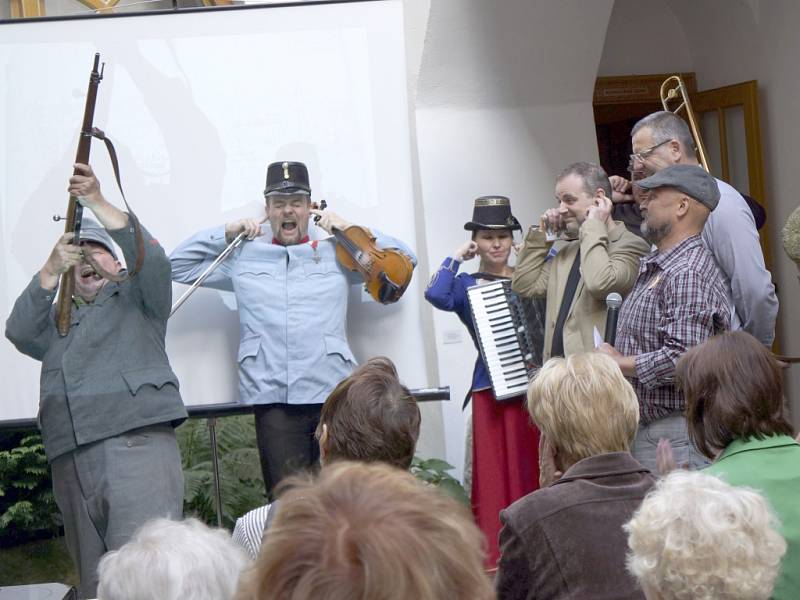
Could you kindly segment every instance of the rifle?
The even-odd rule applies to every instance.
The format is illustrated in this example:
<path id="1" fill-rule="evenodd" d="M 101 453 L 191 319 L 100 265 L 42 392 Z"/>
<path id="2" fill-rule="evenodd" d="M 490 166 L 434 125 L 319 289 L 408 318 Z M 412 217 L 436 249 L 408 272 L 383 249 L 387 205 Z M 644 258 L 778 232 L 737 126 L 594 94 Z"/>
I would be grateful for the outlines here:
<path id="1" fill-rule="evenodd" d="M 89 82 L 82 126 L 79 139 L 75 162 L 85 164 L 89 163 L 93 124 L 93 120 L 98 88 L 103 75 L 104 64 L 98 72 L 100 53 L 95 53 L 94 60 Z M 56 317 L 57 330 L 62 337 L 68 335 L 71 323 L 72 298 L 75 286 L 74 269 L 70 269 L 61 275 L 60 287 L 57 300 Z M 66 218 L 65 233 L 74 232 L 75 236 L 71 243 L 76 245 L 80 243 L 80 235 L 83 207 L 74 195 L 69 196 Z M 75 169 L 74 175 L 81 174 Z"/>

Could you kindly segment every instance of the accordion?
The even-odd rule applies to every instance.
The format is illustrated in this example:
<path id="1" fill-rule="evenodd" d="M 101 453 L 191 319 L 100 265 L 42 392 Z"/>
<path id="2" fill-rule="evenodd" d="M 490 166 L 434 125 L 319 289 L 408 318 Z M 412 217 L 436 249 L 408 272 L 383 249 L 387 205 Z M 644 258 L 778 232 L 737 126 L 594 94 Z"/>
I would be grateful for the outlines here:
<path id="1" fill-rule="evenodd" d="M 526 393 L 529 381 L 533 378 L 541 365 L 544 331 L 543 302 L 523 300 L 511 290 L 510 280 L 499 280 L 474 286 L 467 289 L 467 295 L 478 341 L 479 350 L 489 375 L 496 400 L 506 400 Z"/>

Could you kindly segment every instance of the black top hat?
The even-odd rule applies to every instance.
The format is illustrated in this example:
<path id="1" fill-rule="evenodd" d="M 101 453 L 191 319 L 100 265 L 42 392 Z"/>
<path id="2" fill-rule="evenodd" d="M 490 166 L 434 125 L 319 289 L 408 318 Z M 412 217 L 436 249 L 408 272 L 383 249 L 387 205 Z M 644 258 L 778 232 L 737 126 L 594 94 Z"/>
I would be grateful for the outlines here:
<path id="1" fill-rule="evenodd" d="M 265 196 L 271 193 L 303 193 L 310 194 L 310 190 L 308 171 L 304 163 L 298 162 L 275 162 L 268 165 L 266 180 L 266 186 L 264 192 Z"/>
<path id="2" fill-rule="evenodd" d="M 475 199 L 474 204 L 472 220 L 465 224 L 464 229 L 472 231 L 485 229 L 494 230 L 504 229 L 515 230 L 522 230 L 521 225 L 511 212 L 509 197 L 499 196 L 484 196 Z"/>

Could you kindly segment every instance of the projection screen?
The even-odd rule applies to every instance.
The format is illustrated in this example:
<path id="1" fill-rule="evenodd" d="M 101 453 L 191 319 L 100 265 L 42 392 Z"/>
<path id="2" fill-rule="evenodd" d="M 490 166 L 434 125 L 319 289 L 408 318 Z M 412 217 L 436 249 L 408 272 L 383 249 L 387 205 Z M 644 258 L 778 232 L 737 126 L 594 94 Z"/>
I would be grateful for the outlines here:
<path id="1" fill-rule="evenodd" d="M 43 264 L 64 227 L 51 217 L 64 211 L 93 55 L 99 51 L 105 68 L 94 121 L 117 145 L 126 195 L 137 215 L 168 251 L 199 230 L 242 217 L 263 215 L 263 188 L 267 163 L 277 160 L 301 160 L 309 166 L 313 198 L 326 199 L 329 208 L 350 221 L 379 229 L 416 246 L 402 7 L 399 0 L 277 7 L 249 6 L 232 9 L 0 24 L 0 241 L 2 245 L 0 311 L 5 321 L 18 295 Z M 233 297 L 202 288 L 170 320 L 166 346 L 187 405 L 236 401 L 236 353 L 239 327 Z M 386 307 L 371 301 L 357 285 L 350 292 L 349 336 L 359 362 L 377 353 L 392 357 L 410 387 L 425 387 L 426 359 L 419 323 L 421 288 L 417 275 L 401 301 Z M 4 396 L 0 406 L 0 420 L 35 417 L 38 399 L 39 363 L 22 355 L 5 338 L 0 345 Z M 122 207 L 104 147 L 95 141 L 91 158 L 108 200 Z M 175 299 L 186 287 L 174 284 Z"/>

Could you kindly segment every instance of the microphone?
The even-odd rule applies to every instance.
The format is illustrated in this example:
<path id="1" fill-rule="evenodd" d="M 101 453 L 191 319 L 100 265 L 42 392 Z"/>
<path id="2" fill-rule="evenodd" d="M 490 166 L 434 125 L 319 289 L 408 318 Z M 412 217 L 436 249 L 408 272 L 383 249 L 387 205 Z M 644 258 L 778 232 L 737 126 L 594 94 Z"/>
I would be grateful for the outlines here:
<path id="1" fill-rule="evenodd" d="M 617 323 L 619 314 L 619 310 L 622 303 L 622 298 L 620 294 L 612 291 L 606 298 L 607 311 L 607 315 L 605 331 L 605 337 L 604 341 L 612 346 L 615 344 L 617 329 Z"/>

